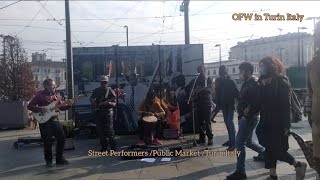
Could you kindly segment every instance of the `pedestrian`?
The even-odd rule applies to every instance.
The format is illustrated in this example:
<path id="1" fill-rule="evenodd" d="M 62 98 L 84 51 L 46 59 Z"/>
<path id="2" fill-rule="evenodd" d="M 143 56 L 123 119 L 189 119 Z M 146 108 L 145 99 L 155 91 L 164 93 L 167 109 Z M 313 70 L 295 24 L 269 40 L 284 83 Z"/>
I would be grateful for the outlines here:
<path id="1" fill-rule="evenodd" d="M 285 72 L 285 68 L 281 61 L 272 57 L 265 57 L 260 61 L 259 66 L 261 74 L 266 78 L 262 80 L 261 97 L 261 106 L 263 110 L 262 119 L 264 124 L 265 148 L 265 168 L 270 170 L 270 175 L 267 179 L 278 179 L 276 169 L 276 165 L 278 160 L 286 162 L 295 167 L 296 175 L 296 180 L 303 180 L 306 172 L 307 163 L 296 161 L 294 157 L 288 153 L 289 145 L 288 139 L 290 131 L 291 123 L 291 88 Z"/>
<path id="2" fill-rule="evenodd" d="M 92 107 L 95 107 L 96 122 L 96 126 L 97 130 L 100 140 L 101 149 L 99 150 L 102 152 L 107 150 L 109 144 L 111 150 L 116 150 L 116 146 L 115 135 L 113 124 L 113 109 L 116 105 L 116 95 L 114 91 L 108 86 L 109 80 L 108 76 L 104 75 L 103 74 L 100 78 L 100 84 L 101 86 L 95 89 L 92 94 L 90 98 L 90 101 L 92 105 Z"/>
<path id="3" fill-rule="evenodd" d="M 63 154 L 65 142 L 65 137 L 63 129 L 58 119 L 58 116 L 52 116 L 47 122 L 39 124 L 40 131 L 41 135 L 44 145 L 44 157 L 46 161 L 46 167 L 52 167 L 52 161 L 53 157 L 52 152 L 52 147 L 53 141 L 52 137 L 54 136 L 56 141 L 56 164 L 61 165 L 67 164 L 70 162 L 64 158 Z M 31 101 L 26 108 L 34 113 L 41 113 L 39 112 L 46 113 L 50 111 L 46 106 L 56 101 L 60 106 L 59 110 L 64 111 L 69 109 L 74 102 L 74 100 L 68 100 L 66 104 L 63 103 L 60 96 L 56 93 L 56 84 L 54 80 L 50 79 L 47 79 L 43 82 L 44 90 L 39 92 Z"/>
<path id="4" fill-rule="evenodd" d="M 239 73 L 240 78 L 243 82 L 239 93 L 238 104 L 237 108 L 238 110 L 239 129 L 236 138 L 236 149 L 240 152 L 240 156 L 237 158 L 237 162 L 236 171 L 232 174 L 226 177 L 229 180 L 239 180 L 247 178 L 245 171 L 245 165 L 246 155 L 245 146 L 261 154 L 265 153 L 264 152 L 264 147 L 257 143 L 252 140 L 253 132 L 257 125 L 259 121 L 260 101 L 260 92 L 258 86 L 257 78 L 253 76 L 254 66 L 249 62 L 245 62 L 239 65 L 239 69 L 240 75 Z"/>
<path id="5" fill-rule="evenodd" d="M 313 151 L 313 156 L 315 160 L 318 174 L 320 177 L 320 122 L 320 111 L 319 113 L 320 105 L 320 50 L 318 50 L 315 55 L 315 56 L 312 61 L 310 61 L 307 65 L 307 86 L 311 107 L 311 113 L 312 129 Z M 320 22 L 318 22 L 316 26 L 315 33 L 315 45 L 320 48 Z"/>
<path id="6" fill-rule="evenodd" d="M 239 92 L 237 87 L 235 83 L 228 74 L 226 66 L 223 65 L 219 67 L 219 77 L 216 79 L 215 84 L 215 88 L 217 105 L 216 106 L 220 108 L 222 111 L 225 124 L 227 128 L 229 140 L 222 145 L 226 146 L 229 146 L 227 150 L 232 151 L 235 149 L 235 140 L 236 132 L 234 122 L 235 101 L 238 96 Z"/>

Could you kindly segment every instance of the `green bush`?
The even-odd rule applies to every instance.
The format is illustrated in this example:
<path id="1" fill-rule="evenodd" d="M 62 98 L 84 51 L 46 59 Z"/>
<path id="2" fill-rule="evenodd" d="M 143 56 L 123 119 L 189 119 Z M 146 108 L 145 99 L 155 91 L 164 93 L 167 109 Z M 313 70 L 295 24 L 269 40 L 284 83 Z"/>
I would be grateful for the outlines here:
<path id="1" fill-rule="evenodd" d="M 64 132 L 66 138 L 72 138 L 74 137 L 74 133 L 73 130 L 75 127 L 74 122 L 72 120 L 68 120 L 66 121 L 61 121 L 61 124 L 63 128 Z"/>

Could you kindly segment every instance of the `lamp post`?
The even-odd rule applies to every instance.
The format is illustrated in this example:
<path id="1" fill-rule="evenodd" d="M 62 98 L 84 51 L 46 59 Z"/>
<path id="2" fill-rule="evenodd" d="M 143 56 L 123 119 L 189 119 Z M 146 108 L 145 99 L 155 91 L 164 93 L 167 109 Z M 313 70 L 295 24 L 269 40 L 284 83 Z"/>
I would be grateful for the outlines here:
<path id="1" fill-rule="evenodd" d="M 221 44 L 216 44 L 215 47 L 219 47 L 219 55 L 220 67 L 222 65 L 221 58 Z"/>
<path id="2" fill-rule="evenodd" d="M 302 29 L 303 30 L 308 28 L 304 27 L 298 27 L 298 65 L 300 68 L 300 57 L 301 59 L 300 54 L 300 37 L 299 30 Z"/>
<path id="3" fill-rule="evenodd" d="M 314 20 L 314 33 L 315 31 L 316 20 L 320 19 L 320 15 L 319 17 L 309 17 L 305 20 Z M 314 42 L 314 46 L 313 53 L 317 52 L 316 51 L 316 45 Z M 315 38 L 315 37 L 314 36 L 314 38 Z"/>
<path id="4" fill-rule="evenodd" d="M 128 26 L 126 25 L 123 27 L 126 28 L 126 37 L 127 47 L 128 45 Z"/>

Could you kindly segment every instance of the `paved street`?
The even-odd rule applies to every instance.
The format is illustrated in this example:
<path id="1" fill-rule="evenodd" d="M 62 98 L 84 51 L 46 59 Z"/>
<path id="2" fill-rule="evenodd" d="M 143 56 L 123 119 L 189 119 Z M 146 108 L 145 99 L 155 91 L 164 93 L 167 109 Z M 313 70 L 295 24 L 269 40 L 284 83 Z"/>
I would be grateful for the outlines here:
<path id="1" fill-rule="evenodd" d="M 39 179 L 43 180 L 56 179 L 68 180 L 69 179 L 171 179 L 197 179 L 220 180 L 225 179 L 228 174 L 232 173 L 235 169 L 236 157 L 216 156 L 184 157 L 173 157 L 170 162 L 160 162 L 161 158 L 156 158 L 155 163 L 142 162 L 139 160 L 130 160 L 128 161 L 122 160 L 118 157 L 88 157 L 88 150 L 98 150 L 98 139 L 82 140 L 75 140 L 76 151 L 66 151 L 65 156 L 72 162 L 68 166 L 60 167 L 46 168 L 44 165 L 43 155 L 41 146 L 34 146 L 19 150 L 13 148 L 13 143 L 18 137 L 27 136 L 38 136 L 38 130 L 32 130 L 28 128 L 22 130 L 0 131 L 0 179 Z M 252 158 L 256 153 L 248 149 L 247 154 L 246 167 L 248 179 L 254 179 L 261 180 L 266 179 L 268 171 L 263 168 L 265 164 L 258 162 L 254 162 Z M 217 123 L 213 124 L 214 135 L 214 145 L 208 148 L 212 151 L 222 151 L 226 149 L 220 145 L 227 140 L 227 132 L 220 114 L 216 119 Z M 186 136 L 179 140 L 164 141 L 164 147 L 169 147 L 181 145 L 185 147 L 184 150 L 192 149 L 193 151 L 200 150 L 204 150 L 207 146 L 192 147 L 192 136 Z M 280 179 L 287 180 L 295 180 L 295 174 L 294 168 L 284 163 L 278 162 L 278 172 Z M 304 139 L 311 139 L 311 131 L 306 120 L 293 125 L 292 131 L 296 132 L 301 135 Z M 290 137 L 290 153 L 295 156 L 298 160 L 306 161 L 302 152 L 293 137 Z M 118 138 L 119 146 L 136 143 L 137 139 L 135 136 L 122 136 Z M 316 172 L 308 167 L 305 179 L 310 180 L 316 179 Z"/>

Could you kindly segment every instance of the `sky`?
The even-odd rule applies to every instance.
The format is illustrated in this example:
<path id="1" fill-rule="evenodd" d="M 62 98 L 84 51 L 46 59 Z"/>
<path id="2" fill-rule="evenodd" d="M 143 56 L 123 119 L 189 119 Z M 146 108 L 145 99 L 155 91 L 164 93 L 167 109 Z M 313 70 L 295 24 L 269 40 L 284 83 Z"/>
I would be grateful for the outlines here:
<path id="1" fill-rule="evenodd" d="M 297 32 L 298 27 L 307 27 L 302 32 L 313 33 L 313 20 L 304 20 L 309 17 L 320 17 L 320 1 L 199 1 L 191 0 L 189 6 L 190 43 L 195 44 L 200 43 L 204 45 L 204 58 L 205 62 L 219 61 L 219 49 L 214 45 L 221 44 L 222 60 L 227 60 L 230 48 L 240 42 L 251 39 L 256 39 L 262 37 L 276 36 L 280 34 L 293 33 Z M 110 46 L 115 45 L 126 46 L 126 30 L 124 26 L 128 25 L 130 46 L 158 44 L 164 45 L 169 44 L 184 44 L 184 22 L 183 13 L 179 11 L 182 1 L 76 1 L 70 0 L 70 6 L 72 47 L 79 47 Z M 2 8 L 16 1 L 0 1 L 0 34 L 9 35 L 16 35 L 21 38 L 30 60 L 32 52 L 46 52 L 49 59 L 60 60 L 65 57 L 65 23 L 64 18 L 65 14 L 64 1 L 41 0 L 43 1 L 22 1 L 5 8 Z M 235 21 L 231 18 L 234 13 L 250 13 L 263 15 L 264 13 L 286 15 L 287 13 L 304 15 L 304 19 L 300 21 L 266 21 L 264 15 L 262 21 L 247 20 Z"/>

